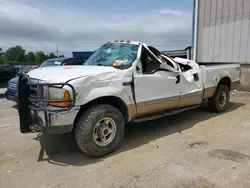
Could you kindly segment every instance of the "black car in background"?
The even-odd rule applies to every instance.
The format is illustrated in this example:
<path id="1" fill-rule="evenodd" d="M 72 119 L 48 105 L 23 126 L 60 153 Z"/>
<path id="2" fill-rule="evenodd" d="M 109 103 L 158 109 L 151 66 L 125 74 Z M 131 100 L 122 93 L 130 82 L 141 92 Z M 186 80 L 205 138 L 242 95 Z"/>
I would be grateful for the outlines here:
<path id="1" fill-rule="evenodd" d="M 19 71 L 19 68 L 12 65 L 0 65 L 0 81 L 7 81 L 16 76 L 16 75 Z"/>

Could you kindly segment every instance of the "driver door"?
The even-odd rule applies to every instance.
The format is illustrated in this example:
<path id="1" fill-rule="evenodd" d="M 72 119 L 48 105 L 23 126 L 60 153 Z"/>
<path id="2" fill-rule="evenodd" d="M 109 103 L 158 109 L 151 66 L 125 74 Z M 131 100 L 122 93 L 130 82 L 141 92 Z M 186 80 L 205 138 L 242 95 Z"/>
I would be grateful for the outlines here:
<path id="1" fill-rule="evenodd" d="M 161 62 L 151 53 L 147 49 L 143 48 L 142 50 L 141 59 L 138 63 L 135 69 L 134 76 L 135 100 L 136 100 L 137 114 L 140 116 L 160 112 L 166 110 L 173 109 L 177 107 L 180 99 L 180 86 L 179 81 L 180 77 L 179 73 L 175 72 L 171 72 L 165 69 L 160 69 Z"/>

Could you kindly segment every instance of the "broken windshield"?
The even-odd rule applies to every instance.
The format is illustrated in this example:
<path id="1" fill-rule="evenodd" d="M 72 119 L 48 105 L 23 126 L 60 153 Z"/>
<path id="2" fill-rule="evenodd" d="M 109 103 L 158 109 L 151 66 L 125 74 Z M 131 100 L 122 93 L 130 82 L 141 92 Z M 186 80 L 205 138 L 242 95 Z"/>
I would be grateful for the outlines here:
<path id="1" fill-rule="evenodd" d="M 134 60 L 136 59 L 138 51 L 139 46 L 134 44 L 124 43 L 107 43 L 102 46 L 97 50 L 95 52 L 86 62 L 84 65 L 90 65 L 109 66 L 114 66 L 121 68 L 126 68 L 130 67 Z"/>

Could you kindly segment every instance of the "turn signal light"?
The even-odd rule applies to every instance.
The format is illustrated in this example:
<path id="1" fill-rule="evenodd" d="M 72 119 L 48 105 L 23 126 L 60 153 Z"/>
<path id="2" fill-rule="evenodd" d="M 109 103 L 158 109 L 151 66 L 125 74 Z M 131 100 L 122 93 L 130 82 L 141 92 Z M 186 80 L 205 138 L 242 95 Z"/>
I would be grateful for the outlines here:
<path id="1" fill-rule="evenodd" d="M 71 104 L 71 102 L 52 102 L 48 104 L 50 105 L 60 107 L 69 107 Z M 71 99 L 69 91 L 66 90 L 64 93 L 64 100 L 70 100 Z"/>

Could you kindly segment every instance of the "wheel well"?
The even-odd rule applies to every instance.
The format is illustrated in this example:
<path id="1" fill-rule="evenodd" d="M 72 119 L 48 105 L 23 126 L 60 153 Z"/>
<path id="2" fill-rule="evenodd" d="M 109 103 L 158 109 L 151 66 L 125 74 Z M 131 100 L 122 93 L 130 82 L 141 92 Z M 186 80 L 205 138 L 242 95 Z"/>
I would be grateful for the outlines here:
<path id="1" fill-rule="evenodd" d="M 231 79 L 229 77 L 226 77 L 222 78 L 218 84 L 219 85 L 224 85 L 228 87 L 229 91 L 231 90 Z"/>
<path id="2" fill-rule="evenodd" d="M 84 111 L 94 105 L 101 104 L 108 104 L 113 106 L 117 108 L 122 114 L 125 121 L 126 123 L 128 120 L 128 110 L 126 105 L 120 98 L 113 96 L 104 96 L 106 97 L 101 97 L 93 100 L 81 106 L 81 107 L 74 121 L 74 124 L 76 124 L 78 120 Z"/>

